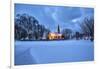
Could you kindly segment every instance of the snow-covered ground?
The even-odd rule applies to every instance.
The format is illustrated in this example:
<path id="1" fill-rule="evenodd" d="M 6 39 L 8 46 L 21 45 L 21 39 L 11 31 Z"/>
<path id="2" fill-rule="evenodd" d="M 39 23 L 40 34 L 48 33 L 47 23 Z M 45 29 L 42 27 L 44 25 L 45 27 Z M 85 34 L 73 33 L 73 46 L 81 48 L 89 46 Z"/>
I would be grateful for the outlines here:
<path id="1" fill-rule="evenodd" d="M 67 62 L 85 61 L 93 61 L 94 59 L 94 43 L 88 40 L 63 40 L 61 41 L 15 41 L 15 65 L 21 65 L 36 64 L 41 64 L 52 63 Z"/>

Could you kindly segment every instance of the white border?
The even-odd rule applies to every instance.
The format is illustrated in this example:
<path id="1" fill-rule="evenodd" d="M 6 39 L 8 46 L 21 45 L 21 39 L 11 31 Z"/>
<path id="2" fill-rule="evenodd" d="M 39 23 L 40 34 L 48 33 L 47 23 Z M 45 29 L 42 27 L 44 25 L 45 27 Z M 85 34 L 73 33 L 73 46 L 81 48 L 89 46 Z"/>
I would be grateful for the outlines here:
<path id="1" fill-rule="evenodd" d="M 26 3 L 31 4 L 35 4 L 48 5 L 53 5 L 66 6 L 73 6 L 86 7 L 94 7 L 95 5 L 95 0 L 74 0 L 76 1 L 70 0 L 14 0 L 14 3 L 24 3 L 28 4 Z"/>
<path id="2" fill-rule="evenodd" d="M 70 0 L 13 0 L 15 1 L 11 1 L 11 63 L 10 64 L 12 65 L 10 65 L 12 69 L 14 68 L 17 69 L 15 68 L 22 69 L 43 69 L 41 68 L 46 69 L 57 69 L 55 68 L 59 69 L 63 69 L 64 68 L 65 69 L 66 68 L 70 69 L 68 68 L 72 69 L 75 68 L 73 69 L 79 68 L 77 69 L 81 68 L 81 66 L 84 67 L 88 68 L 85 66 L 89 65 L 90 66 L 94 64 L 95 63 L 90 61 L 86 62 L 81 62 L 67 63 L 62 63 L 50 64 L 46 64 L 32 65 L 27 65 L 15 66 L 14 63 L 14 34 L 13 36 L 14 32 L 13 33 L 14 29 L 14 3 L 18 3 L 31 4 L 37 4 L 46 5 L 50 5 L 65 6 L 72 6 L 81 7 L 85 7 L 94 8 L 95 10 L 95 1 L 93 0 L 74 0 L 76 1 Z M 79 65 L 80 65 L 80 67 L 78 67 Z"/>

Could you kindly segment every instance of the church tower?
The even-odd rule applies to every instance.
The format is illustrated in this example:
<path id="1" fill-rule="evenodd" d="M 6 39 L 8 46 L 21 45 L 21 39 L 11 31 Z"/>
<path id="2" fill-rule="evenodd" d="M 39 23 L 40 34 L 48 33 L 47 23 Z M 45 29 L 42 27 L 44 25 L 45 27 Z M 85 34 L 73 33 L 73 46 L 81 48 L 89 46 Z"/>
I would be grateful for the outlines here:
<path id="1" fill-rule="evenodd" d="M 60 27 L 58 23 L 57 32 L 60 33 Z"/>

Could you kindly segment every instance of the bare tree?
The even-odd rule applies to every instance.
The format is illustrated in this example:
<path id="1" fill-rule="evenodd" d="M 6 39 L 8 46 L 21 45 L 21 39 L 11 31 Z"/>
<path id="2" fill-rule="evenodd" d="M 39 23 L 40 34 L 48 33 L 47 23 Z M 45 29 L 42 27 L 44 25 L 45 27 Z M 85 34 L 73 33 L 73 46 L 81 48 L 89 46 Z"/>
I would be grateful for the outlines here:
<path id="1" fill-rule="evenodd" d="M 70 39 L 71 33 L 72 35 L 72 30 L 70 29 L 63 29 L 62 33 L 64 37 L 64 39 Z"/>
<path id="2" fill-rule="evenodd" d="M 79 24 L 83 33 L 86 34 L 88 34 L 89 37 L 90 35 L 93 40 L 94 36 L 94 18 L 92 17 L 89 18 L 85 17 L 82 23 Z"/>

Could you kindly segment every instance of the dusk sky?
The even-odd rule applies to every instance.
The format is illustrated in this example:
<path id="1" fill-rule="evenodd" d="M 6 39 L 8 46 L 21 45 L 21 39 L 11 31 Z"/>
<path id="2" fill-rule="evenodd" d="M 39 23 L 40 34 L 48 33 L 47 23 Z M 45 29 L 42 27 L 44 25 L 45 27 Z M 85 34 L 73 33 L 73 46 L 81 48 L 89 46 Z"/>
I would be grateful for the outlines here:
<path id="1" fill-rule="evenodd" d="M 94 16 L 94 9 L 92 8 L 75 7 L 61 6 L 52 6 L 48 5 L 50 6 L 46 5 L 37 5 L 23 4 L 15 4 L 15 15 L 18 14 L 23 14 L 25 13 L 35 17 L 39 22 L 39 24 L 41 24 L 45 26 L 47 28 L 48 28 L 53 32 L 55 31 L 56 32 L 58 24 L 59 24 L 59 25 L 61 29 L 68 28 L 69 28 L 75 31 L 80 31 L 80 27 L 78 25 L 79 21 L 80 23 L 84 17 L 87 17 Z"/>

